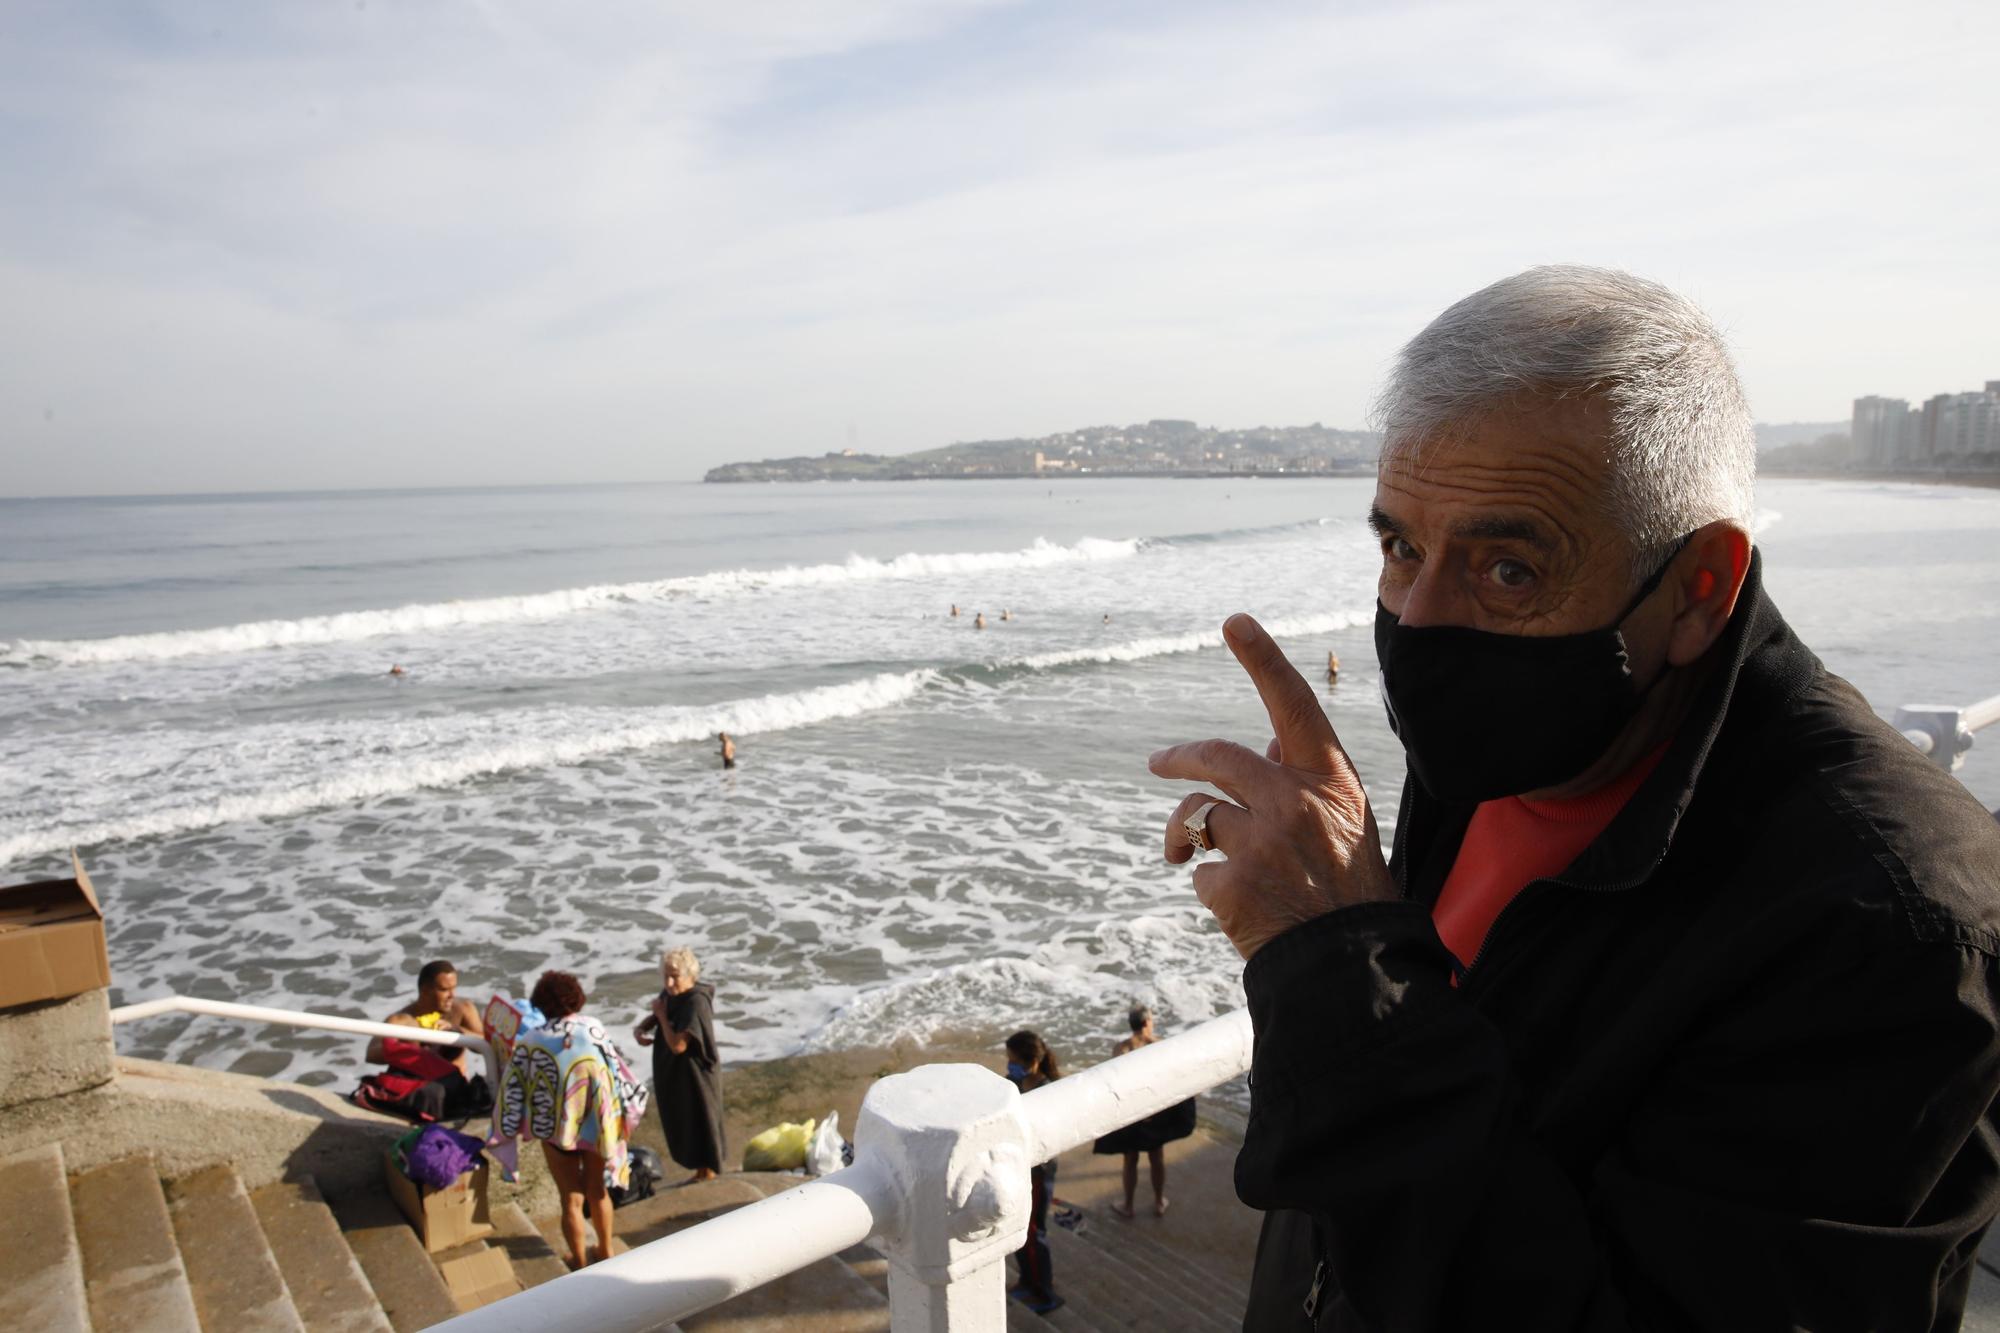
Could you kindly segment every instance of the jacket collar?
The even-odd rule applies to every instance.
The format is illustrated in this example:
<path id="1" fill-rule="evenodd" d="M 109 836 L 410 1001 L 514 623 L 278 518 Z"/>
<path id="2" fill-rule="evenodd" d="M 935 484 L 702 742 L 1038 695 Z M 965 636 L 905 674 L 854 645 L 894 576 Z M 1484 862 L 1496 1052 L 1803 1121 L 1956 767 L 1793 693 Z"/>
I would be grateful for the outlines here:
<path id="1" fill-rule="evenodd" d="M 1560 877 L 1562 882 L 1601 890 L 1621 890 L 1643 883 L 1665 858 L 1718 743 L 1734 717 L 1763 715 L 1811 682 L 1821 669 L 1818 661 L 1795 636 L 1762 587 L 1761 553 L 1754 550 L 1732 618 L 1711 650 L 1711 671 L 1656 769 L 1604 831 Z M 1433 902 L 1476 805 L 1438 801 L 1425 792 L 1412 773 L 1407 772 L 1393 858 L 1406 895 Z"/>

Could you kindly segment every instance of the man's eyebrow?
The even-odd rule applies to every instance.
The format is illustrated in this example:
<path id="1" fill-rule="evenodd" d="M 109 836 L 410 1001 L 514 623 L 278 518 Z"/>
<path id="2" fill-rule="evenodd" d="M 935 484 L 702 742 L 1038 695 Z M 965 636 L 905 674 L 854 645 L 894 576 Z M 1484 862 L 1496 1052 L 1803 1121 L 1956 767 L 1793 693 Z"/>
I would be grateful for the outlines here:
<path id="1" fill-rule="evenodd" d="M 1465 520 L 1453 526 L 1452 532 L 1455 537 L 1482 540 L 1507 541 L 1520 541 L 1542 550 L 1552 549 L 1559 544 L 1554 535 L 1542 524 L 1532 519 L 1520 517 L 1492 516 Z"/>
<path id="2" fill-rule="evenodd" d="M 1377 505 L 1371 505 L 1367 517 L 1368 524 L 1378 537 L 1385 537 L 1392 532 L 1400 532 L 1402 525 Z"/>

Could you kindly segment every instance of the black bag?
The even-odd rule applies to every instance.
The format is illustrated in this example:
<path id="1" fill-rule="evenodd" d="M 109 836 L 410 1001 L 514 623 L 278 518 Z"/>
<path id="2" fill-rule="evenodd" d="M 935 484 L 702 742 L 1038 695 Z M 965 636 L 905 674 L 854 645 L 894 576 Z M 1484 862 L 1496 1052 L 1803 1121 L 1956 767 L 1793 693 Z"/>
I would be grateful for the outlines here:
<path id="1" fill-rule="evenodd" d="M 609 1185 L 608 1193 L 614 1208 L 652 1197 L 665 1176 L 663 1164 L 658 1154 L 650 1148 L 635 1145 L 629 1152 L 629 1185 L 622 1188 L 614 1184 Z"/>

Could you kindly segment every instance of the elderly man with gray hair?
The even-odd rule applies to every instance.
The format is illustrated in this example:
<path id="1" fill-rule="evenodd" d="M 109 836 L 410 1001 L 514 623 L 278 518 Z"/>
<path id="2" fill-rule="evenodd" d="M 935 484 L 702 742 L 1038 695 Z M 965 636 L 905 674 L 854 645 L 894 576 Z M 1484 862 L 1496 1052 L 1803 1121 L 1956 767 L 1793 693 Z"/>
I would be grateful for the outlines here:
<path id="1" fill-rule="evenodd" d="M 694 1172 L 683 1184 L 712 1179 L 722 1170 L 726 1153 L 725 1117 L 718 1047 L 714 1029 L 713 986 L 700 980 L 701 966 L 692 949 L 682 946 L 663 951 L 661 958 L 662 991 L 652 1001 L 649 1014 L 634 1028 L 637 1042 L 653 1048 L 655 1097 L 668 1150 L 677 1164 Z"/>
<path id="2" fill-rule="evenodd" d="M 2000 831 L 1961 785 L 1926 761 L 1795 637 L 1764 590 L 1751 532 L 1754 449 L 1750 415 L 1720 335 L 1693 305 L 1656 284 L 1602 269 L 1552 266 L 1510 277 L 1453 305 L 1404 348 L 1382 402 L 1386 436 L 1371 519 L 1382 548 L 1376 638 L 1386 709 L 1409 760 L 1391 854 L 1385 858 L 1364 786 L 1306 682 L 1251 617 L 1232 617 L 1224 635 L 1266 703 L 1276 736 L 1264 754 L 1216 739 L 1156 752 L 1153 772 L 1219 788 L 1188 797 L 1167 821 L 1166 858 L 1223 851 L 1194 870 L 1194 889 L 1241 952 L 1256 1039 L 1251 1115 L 1235 1178 L 1242 1199 L 1267 1213 L 1245 1326 L 1254 1329 L 1956 1329 L 1975 1284 L 1975 1249 L 2000 1206 L 2000 1139 L 1991 1107 L 2000 1084 Z"/>

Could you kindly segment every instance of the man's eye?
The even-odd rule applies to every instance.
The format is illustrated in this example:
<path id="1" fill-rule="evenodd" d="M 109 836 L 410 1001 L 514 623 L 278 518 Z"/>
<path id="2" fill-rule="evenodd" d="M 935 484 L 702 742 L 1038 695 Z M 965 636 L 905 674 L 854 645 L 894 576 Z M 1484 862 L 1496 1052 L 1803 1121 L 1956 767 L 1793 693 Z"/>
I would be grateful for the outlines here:
<path id="1" fill-rule="evenodd" d="M 1493 581 L 1506 588 L 1515 589 L 1523 588 L 1531 584 L 1535 579 L 1534 570 L 1519 560 L 1503 559 L 1494 563 L 1490 571 L 1490 576 Z"/>
<path id="2" fill-rule="evenodd" d="M 1384 539 L 1383 546 L 1386 555 L 1396 561 L 1413 561 L 1419 558 L 1418 551 L 1402 536 L 1393 535 Z"/>

